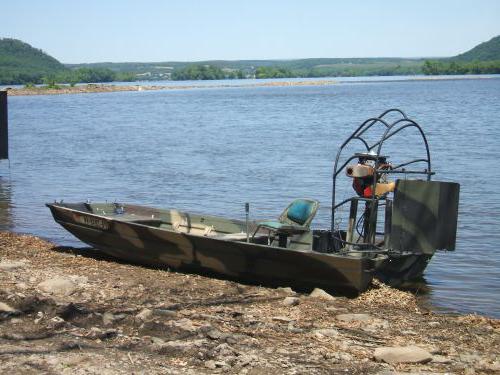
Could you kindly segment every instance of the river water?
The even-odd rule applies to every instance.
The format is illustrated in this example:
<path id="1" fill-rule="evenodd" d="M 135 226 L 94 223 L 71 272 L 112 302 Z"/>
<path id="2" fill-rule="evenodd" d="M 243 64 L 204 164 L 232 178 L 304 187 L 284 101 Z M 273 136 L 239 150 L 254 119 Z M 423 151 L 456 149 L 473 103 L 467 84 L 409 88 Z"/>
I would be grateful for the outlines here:
<path id="1" fill-rule="evenodd" d="M 311 197 L 320 200 L 322 206 L 315 220 L 315 227 L 329 227 L 332 165 L 338 145 L 365 119 L 379 114 L 387 108 L 398 107 L 420 123 L 428 136 L 436 180 L 458 181 L 461 185 L 460 210 L 456 251 L 436 254 L 425 273 L 425 297 L 439 310 L 466 313 L 474 312 L 500 317 L 500 173 L 497 164 L 500 142 L 500 78 L 438 81 L 388 81 L 383 79 L 358 82 L 343 81 L 331 86 L 235 87 L 50 96 L 9 97 L 10 161 L 0 162 L 0 228 L 41 236 L 62 245 L 83 246 L 55 223 L 43 203 L 63 199 L 67 201 L 119 201 L 240 218 L 244 218 L 244 202 L 250 202 L 252 219 L 276 217 L 291 200 L 297 197 Z M 391 159 L 396 163 L 400 158 L 422 150 L 415 133 L 410 132 L 389 146 Z M 340 197 L 351 195 L 347 188 Z"/>

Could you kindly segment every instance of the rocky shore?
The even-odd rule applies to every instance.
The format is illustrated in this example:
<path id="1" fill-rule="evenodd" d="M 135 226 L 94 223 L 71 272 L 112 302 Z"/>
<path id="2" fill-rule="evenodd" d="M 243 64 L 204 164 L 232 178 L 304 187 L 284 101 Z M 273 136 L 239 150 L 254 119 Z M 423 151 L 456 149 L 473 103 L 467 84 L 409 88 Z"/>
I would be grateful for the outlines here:
<path id="1" fill-rule="evenodd" d="M 331 79 L 325 79 L 321 80 L 289 81 L 261 81 L 257 80 L 255 83 L 241 84 L 228 84 L 214 83 L 182 85 L 141 85 L 137 84 L 133 85 L 95 84 L 82 84 L 74 86 L 66 85 L 61 85 L 56 88 L 50 88 L 43 86 L 16 88 L 4 88 L 10 96 L 52 95 L 73 94 L 98 93 L 132 91 L 182 90 L 192 89 L 223 88 L 281 87 L 294 86 L 325 86 L 338 84 L 338 81 Z M 351 83 L 401 82 L 436 81 L 465 80 L 490 79 L 498 79 L 490 76 L 412 76 L 408 78 L 381 80 L 362 80 L 352 81 Z"/>
<path id="2" fill-rule="evenodd" d="M 270 87 L 293 86 L 320 86 L 337 84 L 335 80 L 320 80 L 318 81 L 272 81 L 260 82 L 252 84 L 237 85 L 229 84 L 184 85 L 124 85 L 102 84 L 92 84 L 71 86 L 67 85 L 62 85 L 57 88 L 38 87 L 8 88 L 8 95 L 13 96 L 44 95 L 79 94 L 86 93 L 101 93 L 110 92 L 133 91 L 146 91 L 169 90 L 181 90 L 203 88 L 219 88 L 230 87 L 234 88 L 255 87 Z"/>
<path id="3" fill-rule="evenodd" d="M 128 374 L 135 373 L 162 374 L 191 373 L 295 374 L 368 373 L 378 374 L 415 373 L 491 374 L 500 373 L 500 320 L 474 315 L 455 316 L 438 314 L 420 306 L 412 294 L 378 284 L 357 298 L 336 297 L 316 288 L 311 294 L 299 294 L 288 288 L 272 289 L 193 275 L 141 267 L 117 262 L 92 249 L 60 248 L 37 237 L 0 232 L 0 372 L 22 374 L 40 373 L 55 374 Z"/>

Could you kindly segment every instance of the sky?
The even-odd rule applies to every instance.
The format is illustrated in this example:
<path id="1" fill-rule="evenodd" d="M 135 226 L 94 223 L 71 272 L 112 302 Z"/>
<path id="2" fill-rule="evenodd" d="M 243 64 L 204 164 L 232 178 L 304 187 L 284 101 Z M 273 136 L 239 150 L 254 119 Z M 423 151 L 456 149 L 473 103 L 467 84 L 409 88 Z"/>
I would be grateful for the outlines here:
<path id="1" fill-rule="evenodd" d="M 188 0 L 177 1 L 145 0 L 0 0 L 0 37 L 20 39 L 46 52 L 64 63 L 112 62 L 195 61 L 219 59 L 231 60 L 248 59 L 285 59 L 319 57 L 437 57 L 452 56 L 465 51 L 500 34 L 500 0 L 397 0 L 354 0 L 350 1 L 294 0 L 241 1 L 217 0 L 204 1 Z"/>

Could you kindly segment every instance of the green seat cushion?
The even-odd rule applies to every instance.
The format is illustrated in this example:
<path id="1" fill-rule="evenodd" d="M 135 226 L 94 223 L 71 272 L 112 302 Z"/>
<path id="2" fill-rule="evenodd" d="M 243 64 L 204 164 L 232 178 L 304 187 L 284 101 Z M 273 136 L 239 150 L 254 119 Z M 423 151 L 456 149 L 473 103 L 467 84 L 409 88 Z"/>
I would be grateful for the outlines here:
<path id="1" fill-rule="evenodd" d="M 287 218 L 294 222 L 300 224 L 298 225 L 303 225 L 307 220 L 310 216 L 313 210 L 314 202 L 306 201 L 307 200 L 298 199 L 292 203 L 292 204 L 288 209 L 287 214 Z"/>

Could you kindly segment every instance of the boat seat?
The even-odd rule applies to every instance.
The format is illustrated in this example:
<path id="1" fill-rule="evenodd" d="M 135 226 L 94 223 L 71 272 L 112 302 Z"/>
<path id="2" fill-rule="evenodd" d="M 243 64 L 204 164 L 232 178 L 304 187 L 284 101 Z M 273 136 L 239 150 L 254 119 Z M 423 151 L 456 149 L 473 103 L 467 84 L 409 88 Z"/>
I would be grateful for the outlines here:
<path id="1" fill-rule="evenodd" d="M 246 232 L 241 232 L 239 233 L 215 234 L 211 234 L 210 236 L 214 238 L 223 240 L 232 241 L 246 242 L 247 238 L 247 236 Z M 256 240 L 268 238 L 266 234 L 259 235 L 261 234 L 258 234 L 253 237 L 250 237 Z"/>
<path id="2" fill-rule="evenodd" d="M 185 222 L 180 222 L 178 221 L 171 224 L 174 231 L 182 233 L 186 233 L 205 236 L 209 236 L 214 229 L 214 227 L 198 223 L 193 223 L 189 225 Z"/>
<path id="3" fill-rule="evenodd" d="M 274 232 L 285 236 L 303 233 L 309 231 L 310 225 L 319 207 L 319 202 L 316 200 L 300 198 L 295 200 L 287 207 L 276 221 L 271 220 L 259 222 L 252 238 L 255 236 L 260 229 L 267 229 L 269 233 Z"/>

